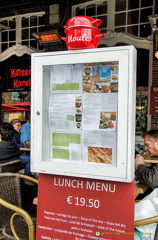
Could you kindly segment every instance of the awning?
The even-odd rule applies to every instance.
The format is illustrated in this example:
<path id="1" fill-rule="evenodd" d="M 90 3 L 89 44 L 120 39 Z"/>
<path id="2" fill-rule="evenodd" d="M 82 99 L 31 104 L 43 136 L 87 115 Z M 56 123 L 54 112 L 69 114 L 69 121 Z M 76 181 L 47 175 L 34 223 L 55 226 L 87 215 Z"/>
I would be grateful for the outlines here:
<path id="1" fill-rule="evenodd" d="M 15 107 L 18 108 L 24 109 L 23 108 L 26 110 L 20 110 L 23 111 L 30 111 L 31 103 L 32 102 L 22 102 L 20 103 L 11 104 L 9 105 L 11 108 L 13 107 L 14 109 Z"/>
<path id="2" fill-rule="evenodd" d="M 10 106 L 17 107 L 30 107 L 31 106 L 31 102 L 20 102 L 22 103 L 10 104 Z"/>
<path id="3" fill-rule="evenodd" d="M 12 106 L 12 104 L 10 105 L 2 104 L 2 107 L 1 111 L 4 112 L 15 112 L 28 111 L 28 109 L 27 108 L 17 107 L 19 106 L 15 107 L 17 106 Z"/>

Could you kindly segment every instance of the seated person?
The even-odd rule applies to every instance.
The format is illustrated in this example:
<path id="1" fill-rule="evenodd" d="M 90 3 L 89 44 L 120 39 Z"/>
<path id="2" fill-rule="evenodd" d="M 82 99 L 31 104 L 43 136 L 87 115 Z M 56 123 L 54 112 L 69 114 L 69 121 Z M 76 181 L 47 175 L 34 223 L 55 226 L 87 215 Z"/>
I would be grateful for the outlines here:
<path id="1" fill-rule="evenodd" d="M 12 160 L 16 160 L 20 158 L 21 153 L 19 148 L 16 143 L 12 141 L 14 133 L 14 129 L 12 125 L 8 123 L 4 122 L 0 124 L 0 162 L 2 163 L 7 162 Z"/>
<path id="2" fill-rule="evenodd" d="M 144 183 L 150 187 L 154 189 L 154 188 L 158 188 L 158 164 L 155 164 L 150 167 L 146 166 L 145 163 L 144 158 L 139 154 L 137 154 L 136 157 L 135 162 L 135 166 L 136 170 L 135 171 L 135 175 L 140 182 Z M 145 147 L 145 151 L 148 151 L 151 156 L 158 156 L 158 130 L 154 129 L 152 130 L 150 130 L 143 134 L 144 141 Z"/>
<path id="3" fill-rule="evenodd" d="M 31 143 L 31 131 L 30 118 L 30 114 L 28 111 L 26 116 L 27 122 L 23 124 L 20 130 L 21 134 L 20 137 L 20 142 L 24 144 L 26 148 L 27 147 L 30 147 Z"/>
<path id="4" fill-rule="evenodd" d="M 24 148 L 25 146 L 25 144 L 20 142 L 20 135 L 21 135 L 20 131 L 22 124 L 20 120 L 18 119 L 13 119 L 12 118 L 11 123 L 14 129 L 14 133 L 13 140 L 17 145 L 20 148 Z M 22 164 L 26 165 L 25 166 L 25 169 L 24 174 L 30 176 L 31 176 L 30 169 L 30 153 L 21 153 L 20 157 L 22 160 Z M 25 182 L 28 184 L 32 185 L 34 184 L 28 181 Z"/>
<path id="5" fill-rule="evenodd" d="M 26 146 L 24 144 L 20 142 L 20 134 L 21 136 L 20 130 L 22 126 L 22 124 L 20 120 L 18 119 L 12 119 L 11 122 L 10 122 L 14 129 L 14 132 L 13 141 L 16 142 L 19 148 L 23 148 Z"/>

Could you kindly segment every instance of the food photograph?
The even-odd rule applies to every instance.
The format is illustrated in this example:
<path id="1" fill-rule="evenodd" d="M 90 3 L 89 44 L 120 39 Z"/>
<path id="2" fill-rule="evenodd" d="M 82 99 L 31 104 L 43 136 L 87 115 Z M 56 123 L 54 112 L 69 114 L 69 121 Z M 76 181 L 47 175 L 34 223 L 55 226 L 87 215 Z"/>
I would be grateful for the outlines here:
<path id="1" fill-rule="evenodd" d="M 82 122 L 82 116 L 83 115 L 79 114 L 75 116 L 76 118 L 76 122 Z"/>
<path id="2" fill-rule="evenodd" d="M 111 93 L 116 92 L 118 92 L 118 83 L 111 83 Z"/>
<path id="3" fill-rule="evenodd" d="M 95 147 L 88 147 L 88 162 L 104 163 L 108 164 L 112 164 L 112 150 L 111 148 Z"/>
<path id="4" fill-rule="evenodd" d="M 76 108 L 76 112 L 79 113 L 81 113 L 81 110 L 78 108 Z"/>
<path id="5" fill-rule="evenodd" d="M 99 129 L 113 129 L 115 127 L 116 123 L 116 112 L 100 112 L 100 118 Z"/>
<path id="6" fill-rule="evenodd" d="M 75 107 L 80 108 L 82 106 L 82 102 L 75 102 Z"/>
<path id="7" fill-rule="evenodd" d="M 109 93 L 118 92 L 118 69 L 119 69 L 118 65 L 113 65 L 111 64 L 116 64 L 116 62 L 112 63 L 113 62 L 108 62 L 106 63 L 98 64 L 91 66 L 84 66 L 83 71 L 83 91 L 89 93 Z M 112 88 L 112 92 L 111 90 Z"/>
<path id="8" fill-rule="evenodd" d="M 118 78 L 118 75 L 114 74 L 111 76 L 111 79 L 115 81 L 116 80 L 117 82 Z"/>

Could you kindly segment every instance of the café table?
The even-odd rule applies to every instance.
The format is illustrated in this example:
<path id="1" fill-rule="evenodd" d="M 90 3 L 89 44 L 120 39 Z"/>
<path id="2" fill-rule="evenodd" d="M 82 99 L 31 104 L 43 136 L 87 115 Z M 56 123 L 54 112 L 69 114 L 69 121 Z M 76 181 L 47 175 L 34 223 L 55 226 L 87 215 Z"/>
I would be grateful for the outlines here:
<path id="1" fill-rule="evenodd" d="M 144 153 L 143 156 L 146 164 L 147 163 L 158 163 L 158 156 L 150 156 L 150 154 L 148 153 Z"/>
<path id="2" fill-rule="evenodd" d="M 140 194 L 144 193 L 147 189 L 148 187 L 147 185 L 140 183 L 136 183 L 135 190 L 135 198 Z M 147 152 L 144 152 L 143 156 L 145 161 L 145 163 L 152 163 L 150 164 L 154 163 L 158 163 L 158 156 L 149 156 L 151 155 Z"/>
<path id="3" fill-rule="evenodd" d="M 142 194 L 147 190 L 148 186 L 142 183 L 136 183 L 135 186 L 135 198 L 140 194 Z"/>
<path id="4" fill-rule="evenodd" d="M 30 151 L 32 149 L 28 148 L 20 148 L 21 151 Z"/>

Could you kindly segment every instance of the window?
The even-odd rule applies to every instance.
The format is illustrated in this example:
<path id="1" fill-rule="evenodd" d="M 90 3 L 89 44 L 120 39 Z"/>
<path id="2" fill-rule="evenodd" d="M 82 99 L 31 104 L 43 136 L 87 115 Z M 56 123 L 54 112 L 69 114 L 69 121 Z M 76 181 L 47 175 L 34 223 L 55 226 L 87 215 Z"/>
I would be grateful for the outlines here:
<path id="1" fill-rule="evenodd" d="M 95 18 L 99 18 L 103 20 L 102 24 L 99 28 L 101 32 L 112 31 L 129 33 L 138 37 L 146 37 L 151 34 L 151 30 L 148 18 L 148 16 L 154 14 L 155 6 L 155 0 L 115 0 L 117 1 L 109 0 L 97 0 L 93 1 L 89 1 L 89 5 L 87 2 L 72 6 L 72 16 L 86 15 Z"/>
<path id="2" fill-rule="evenodd" d="M 146 130 L 147 132 L 147 127 L 148 103 L 148 79 L 149 71 L 148 73 L 149 65 L 149 51 L 144 49 L 137 49 L 137 87 L 136 92 L 137 96 L 136 101 L 136 135 L 142 135 Z"/>
<path id="3" fill-rule="evenodd" d="M 72 11 L 72 16 L 89 16 L 96 19 L 98 18 L 103 20 L 103 22 L 101 26 L 98 28 L 102 31 L 100 32 L 105 32 L 107 28 L 107 0 L 102 1 L 104 0 L 99 1 L 98 0 L 94 1 L 90 1 L 89 4 L 85 3 L 77 5 L 74 5 Z"/>
<path id="4" fill-rule="evenodd" d="M 115 4 L 116 10 L 115 15 L 115 19 L 120 19 L 116 24 L 115 25 L 115 31 L 118 32 L 116 28 L 125 27 L 125 33 L 128 33 L 134 35 L 138 37 L 146 37 L 150 35 L 151 34 L 151 30 L 148 18 L 148 16 L 154 14 L 154 10 L 155 6 L 154 1 L 134 0 L 116 0 L 116 6 Z M 124 8 L 121 7 L 123 4 Z M 125 19 L 123 20 L 125 21 L 121 20 L 122 19 Z"/>
<path id="5" fill-rule="evenodd" d="M 10 27 L 10 29 L 1 29 L 0 36 L 1 41 L 0 44 L 0 52 L 4 51 L 10 47 L 16 44 L 16 43 L 24 45 L 33 46 L 37 48 L 35 49 L 39 49 L 39 47 L 37 43 L 35 44 L 36 41 L 31 33 L 41 31 L 42 28 L 44 28 L 45 24 L 44 18 L 45 12 L 35 12 L 37 13 L 32 13 L 21 15 L 14 16 L 12 17 L 0 18 L 0 23 L 8 27 Z M 17 28 L 15 27 L 18 26 Z"/>

